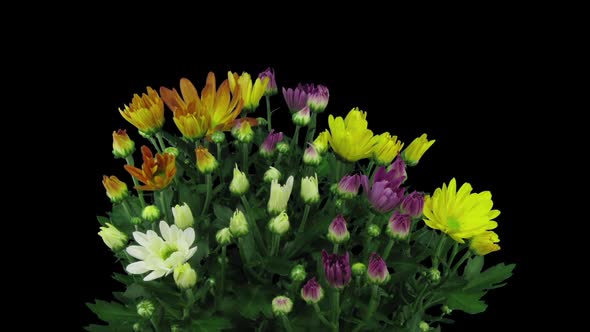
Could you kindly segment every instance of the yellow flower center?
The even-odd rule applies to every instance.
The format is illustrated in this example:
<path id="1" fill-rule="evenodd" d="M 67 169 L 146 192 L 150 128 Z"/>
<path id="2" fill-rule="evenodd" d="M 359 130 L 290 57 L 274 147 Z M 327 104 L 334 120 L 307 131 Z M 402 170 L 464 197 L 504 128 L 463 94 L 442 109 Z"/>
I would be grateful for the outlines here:
<path id="1" fill-rule="evenodd" d="M 458 231 L 461 227 L 459 220 L 455 217 L 448 217 L 447 221 L 448 227 L 451 231 Z"/>

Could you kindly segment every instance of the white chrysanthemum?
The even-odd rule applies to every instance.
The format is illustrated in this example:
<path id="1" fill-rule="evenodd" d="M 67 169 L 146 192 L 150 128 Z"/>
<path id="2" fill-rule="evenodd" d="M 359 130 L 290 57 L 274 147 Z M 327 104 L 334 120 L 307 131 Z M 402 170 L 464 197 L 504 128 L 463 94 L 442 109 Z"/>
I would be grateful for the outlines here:
<path id="1" fill-rule="evenodd" d="M 195 233 L 193 228 L 187 228 L 183 231 L 179 229 L 176 225 L 169 226 L 166 222 L 162 220 L 159 225 L 162 237 L 158 236 L 156 232 L 149 230 L 145 233 L 139 232 L 134 232 L 133 236 L 135 240 L 139 245 L 130 246 L 126 249 L 128 254 L 140 260 L 127 266 L 126 270 L 132 274 L 142 274 L 151 271 L 153 271 L 144 278 L 144 282 L 156 279 L 173 272 L 174 268 L 186 262 L 197 251 L 197 247 L 190 248 L 195 239 Z"/>
<path id="2" fill-rule="evenodd" d="M 273 180 L 271 184 L 270 196 L 268 203 L 268 211 L 273 214 L 278 214 L 287 209 L 287 205 L 292 189 L 294 180 L 293 176 L 289 176 L 289 177 L 284 185 L 280 185 L 277 180 Z"/>

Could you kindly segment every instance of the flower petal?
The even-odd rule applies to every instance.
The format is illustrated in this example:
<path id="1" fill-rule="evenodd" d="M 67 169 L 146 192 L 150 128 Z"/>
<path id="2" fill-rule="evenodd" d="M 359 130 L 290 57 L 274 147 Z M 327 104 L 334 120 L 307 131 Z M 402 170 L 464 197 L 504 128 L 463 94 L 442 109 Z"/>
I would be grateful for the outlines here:
<path id="1" fill-rule="evenodd" d="M 126 267 L 126 271 L 132 274 L 142 274 L 149 271 L 144 261 L 139 261 L 130 264 Z"/>
<path id="2" fill-rule="evenodd" d="M 146 276 L 143 280 L 145 281 L 149 281 L 157 279 L 165 275 L 166 274 L 166 270 L 155 270 Z"/>

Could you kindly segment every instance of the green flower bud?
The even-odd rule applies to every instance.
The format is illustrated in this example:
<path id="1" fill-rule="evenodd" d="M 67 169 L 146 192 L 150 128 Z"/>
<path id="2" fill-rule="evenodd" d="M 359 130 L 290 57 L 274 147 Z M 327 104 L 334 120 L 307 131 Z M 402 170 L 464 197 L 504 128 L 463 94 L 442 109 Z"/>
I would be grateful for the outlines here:
<path id="1" fill-rule="evenodd" d="M 293 307 L 293 303 L 291 299 L 285 296 L 276 296 L 272 301 L 272 310 L 275 316 L 284 315 L 290 313 Z"/>
<path id="2" fill-rule="evenodd" d="M 208 278 L 206 282 L 210 287 L 214 287 L 216 283 L 215 279 L 211 277 L 209 278 Z"/>
<path id="3" fill-rule="evenodd" d="M 428 276 L 429 280 L 433 283 L 437 283 L 440 281 L 441 275 L 441 274 L 439 270 L 435 268 L 433 268 L 428 271 Z"/>
<path id="4" fill-rule="evenodd" d="M 276 148 L 279 153 L 284 154 L 288 153 L 290 149 L 290 148 L 289 144 L 283 141 L 284 142 L 281 142 L 277 143 Z"/>
<path id="5" fill-rule="evenodd" d="M 306 272 L 304 266 L 300 264 L 296 265 L 295 265 L 291 271 L 290 275 L 292 280 L 298 282 L 305 280 L 306 276 Z"/>
<path id="6" fill-rule="evenodd" d="M 244 172 L 240 171 L 236 163 L 233 172 L 233 178 L 230 184 L 229 188 L 231 193 L 235 195 L 240 196 L 244 194 L 248 191 L 249 187 L 249 182 Z"/>
<path id="7" fill-rule="evenodd" d="M 274 180 L 280 180 L 281 176 L 282 176 L 281 172 L 277 169 L 271 166 L 264 174 L 264 180 L 266 183 L 270 183 Z"/>
<path id="8" fill-rule="evenodd" d="M 267 124 L 267 120 L 265 118 L 259 117 L 255 119 L 257 120 L 259 126 L 265 126 Z"/>
<path id="9" fill-rule="evenodd" d="M 131 224 L 135 225 L 139 225 L 144 221 L 141 218 L 137 217 L 132 217 L 131 220 Z"/>
<path id="10" fill-rule="evenodd" d="M 309 144 L 308 148 L 305 149 L 303 157 L 303 161 L 305 165 L 312 166 L 316 166 L 320 164 L 322 160 L 322 156 L 319 154 L 313 144 Z"/>
<path id="11" fill-rule="evenodd" d="M 377 237 L 380 235 L 381 231 L 381 230 L 379 226 L 374 224 L 370 224 L 367 228 L 367 232 L 370 237 Z"/>
<path id="12" fill-rule="evenodd" d="M 176 226 L 183 230 L 194 225 L 194 218 L 191 210 L 187 203 L 183 203 L 183 205 L 175 205 L 172 209 L 173 216 L 174 218 L 174 222 Z"/>
<path id="13" fill-rule="evenodd" d="M 176 156 L 174 157 L 178 157 L 179 153 L 179 150 L 175 147 L 168 147 L 164 149 L 164 153 L 166 153 Z"/>
<path id="14" fill-rule="evenodd" d="M 430 329 L 430 328 L 429 324 L 424 321 L 422 321 L 419 323 L 419 327 L 420 331 L 425 332 L 429 331 Z"/>
<path id="15" fill-rule="evenodd" d="M 195 270 L 191 268 L 190 263 L 185 263 L 182 265 L 180 265 L 175 268 L 173 274 L 174 280 L 177 286 L 181 289 L 188 289 L 193 287 L 196 283 L 197 279 L 197 275 Z"/>
<path id="16" fill-rule="evenodd" d="M 242 211 L 238 210 L 236 210 L 230 220 L 230 222 L 229 229 L 232 235 L 233 236 L 239 238 L 248 234 L 249 230 L 247 221 Z"/>
<path id="17" fill-rule="evenodd" d="M 367 269 L 365 264 L 358 262 L 354 264 L 353 264 L 351 268 L 353 277 L 354 276 L 359 277 L 363 276 L 366 272 Z"/>
<path id="18" fill-rule="evenodd" d="M 271 219 L 268 225 L 270 231 L 276 234 L 281 235 L 285 234 L 289 229 L 290 227 L 289 218 L 285 211 L 283 211 L 277 216 Z"/>
<path id="19" fill-rule="evenodd" d="M 232 238 L 232 234 L 229 228 L 227 227 L 220 229 L 216 234 L 216 241 L 221 245 L 227 245 L 231 242 Z"/>
<path id="20" fill-rule="evenodd" d="M 139 332 L 143 331 L 143 330 L 140 323 L 134 323 L 132 327 L 134 332 Z"/>
<path id="21" fill-rule="evenodd" d="M 452 313 L 452 309 L 450 309 L 447 305 L 443 305 L 441 306 L 441 310 L 444 314 L 448 315 Z"/>
<path id="22" fill-rule="evenodd" d="M 171 332 L 181 332 L 183 331 L 182 328 L 175 324 L 176 325 L 173 325 L 169 328 L 171 328 Z"/>
<path id="23" fill-rule="evenodd" d="M 225 140 L 225 134 L 221 131 L 216 131 L 216 132 L 212 134 L 211 138 L 214 143 L 219 144 L 223 143 Z"/>
<path id="24" fill-rule="evenodd" d="M 155 310 L 155 307 L 153 303 L 149 300 L 143 300 L 137 304 L 137 311 L 138 315 L 144 318 L 149 319 L 151 318 Z"/>
<path id="25" fill-rule="evenodd" d="M 155 205 L 148 205 L 143 209 L 142 214 L 142 218 L 147 221 L 152 222 L 156 221 L 160 218 L 161 214 L 160 209 Z"/>
<path id="26" fill-rule="evenodd" d="M 100 227 L 100 230 L 98 234 L 102 238 L 104 243 L 112 250 L 116 252 L 122 249 L 127 244 L 128 238 L 125 234 L 118 230 L 116 227 L 109 223 L 106 223 L 106 226 Z"/>

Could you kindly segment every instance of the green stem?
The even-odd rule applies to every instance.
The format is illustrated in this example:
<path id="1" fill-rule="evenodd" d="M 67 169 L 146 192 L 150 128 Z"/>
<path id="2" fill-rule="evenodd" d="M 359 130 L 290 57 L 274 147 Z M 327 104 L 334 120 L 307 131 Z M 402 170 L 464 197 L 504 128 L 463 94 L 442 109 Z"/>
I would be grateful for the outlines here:
<path id="1" fill-rule="evenodd" d="M 380 298 L 379 290 L 379 286 L 377 285 L 372 285 L 371 291 L 371 295 L 369 303 L 369 305 L 367 313 L 363 322 L 356 326 L 356 328 L 352 331 L 354 332 L 358 331 L 369 321 L 376 310 L 378 306 Z"/>
<path id="2" fill-rule="evenodd" d="M 245 195 L 240 196 L 240 197 L 242 204 L 243 204 L 246 211 L 247 220 L 250 224 L 250 228 L 253 228 L 255 238 L 258 243 L 260 250 L 265 251 L 266 251 L 266 247 L 263 240 L 262 236 L 256 221 L 252 215 L 251 212 L 251 208 Z"/>
<path id="3" fill-rule="evenodd" d="M 463 263 L 471 256 L 471 252 L 468 250 L 466 252 L 458 262 L 452 269 L 450 275 L 454 275 Z"/>
<path id="4" fill-rule="evenodd" d="M 150 321 L 152 324 L 154 328 L 155 332 L 160 332 L 159 326 L 158 326 L 153 318 L 151 319 L 150 320 Z"/>
<path id="5" fill-rule="evenodd" d="M 247 173 L 248 158 L 248 143 L 242 143 L 242 171 L 245 173 Z"/>
<path id="6" fill-rule="evenodd" d="M 289 320 L 287 316 L 283 314 L 282 316 L 281 314 L 281 319 L 284 327 L 287 332 L 292 332 L 293 330 L 290 324 Z"/>
<path id="7" fill-rule="evenodd" d="M 383 253 L 383 257 L 382 257 L 384 261 L 386 261 L 390 254 L 390 253 L 395 241 L 393 240 L 395 239 L 390 238 L 387 244 Z"/>
<path id="8" fill-rule="evenodd" d="M 446 240 L 446 235 L 441 235 L 441 239 L 440 239 L 436 249 L 435 252 L 435 254 L 433 258 L 433 268 L 438 269 L 438 267 L 440 260 L 441 252 L 443 247 Z"/>
<path id="9" fill-rule="evenodd" d="M 221 259 L 222 259 L 221 264 L 221 271 L 220 290 L 220 294 L 224 295 L 223 294 L 224 290 L 225 274 L 225 270 L 227 261 L 226 254 L 226 246 L 224 245 L 222 246 Z"/>
<path id="10" fill-rule="evenodd" d="M 413 311 L 415 312 L 418 306 L 422 307 L 422 302 L 425 294 L 428 287 L 428 283 L 427 282 L 417 296 L 415 302 L 413 306 L 414 310 Z"/>
<path id="11" fill-rule="evenodd" d="M 148 140 L 149 142 L 150 140 L 150 143 L 154 146 L 158 153 L 162 153 L 162 151 L 156 141 L 153 137 L 149 137 Z"/>
<path id="12" fill-rule="evenodd" d="M 317 113 L 313 112 L 312 112 L 311 119 L 309 124 L 307 128 L 306 137 L 306 138 L 305 142 L 311 142 L 315 133 L 317 120 Z"/>
<path id="13" fill-rule="evenodd" d="M 141 190 L 136 189 L 138 195 L 142 209 L 146 206 L 145 200 L 144 198 L 143 191 Z M 134 166 L 134 160 L 132 155 L 130 155 L 125 158 L 125 159 L 128 165 L 133 166 Z M 139 185 L 138 181 L 135 177 L 131 176 L 132 179 L 134 184 L 134 187 L 137 188 Z"/>
<path id="14" fill-rule="evenodd" d="M 333 247 L 333 253 L 336 254 L 338 253 L 339 245 L 340 244 L 335 243 Z"/>
<path id="15" fill-rule="evenodd" d="M 314 311 L 315 309 L 316 314 L 321 322 L 325 325 L 331 329 L 335 328 L 334 327 L 334 325 L 328 321 L 322 313 L 317 303 L 314 303 L 313 305 Z"/>
<path id="16" fill-rule="evenodd" d="M 201 215 L 205 215 L 211 200 L 212 182 L 212 178 L 211 174 L 207 174 L 206 177 L 206 196 L 205 201 Z"/>
<path id="17" fill-rule="evenodd" d="M 167 205 L 165 203 L 164 191 L 162 190 L 158 192 L 158 193 L 160 204 L 161 205 L 160 208 L 163 213 L 164 213 L 165 219 L 168 223 L 171 223 L 172 221 L 170 218 L 169 213 L 169 209 Z"/>
<path id="18" fill-rule="evenodd" d="M 297 125 L 294 133 L 293 138 L 290 145 L 290 150 L 293 150 L 294 146 L 298 144 L 298 139 L 300 128 L 301 127 Z"/>
<path id="19" fill-rule="evenodd" d="M 310 210 L 310 205 L 306 203 L 304 213 L 302 221 L 298 230 L 298 233 L 303 233 L 306 221 L 307 221 Z"/>
<path id="20" fill-rule="evenodd" d="M 271 124 L 271 113 L 270 100 L 270 96 L 267 95 L 265 96 L 266 100 L 267 118 L 267 127 L 269 132 L 270 132 L 272 127 Z"/>
<path id="21" fill-rule="evenodd" d="M 160 145 L 162 151 L 164 151 L 166 148 L 164 141 L 162 138 L 162 136 L 161 132 L 157 132 L 159 133 L 156 133 L 156 137 Z"/>
<path id="22" fill-rule="evenodd" d="M 365 174 L 370 177 L 371 173 L 372 170 L 375 164 L 373 160 L 371 160 L 368 165 L 366 170 Z"/>
<path id="23" fill-rule="evenodd" d="M 272 233 L 272 241 L 270 253 L 270 256 L 274 256 L 278 255 L 280 240 L 280 236 L 277 234 Z"/>
<path id="24" fill-rule="evenodd" d="M 333 309 L 332 314 L 333 330 L 335 331 L 339 331 L 340 310 L 340 290 L 335 288 L 334 291 L 332 299 L 333 302 L 332 307 Z"/>

